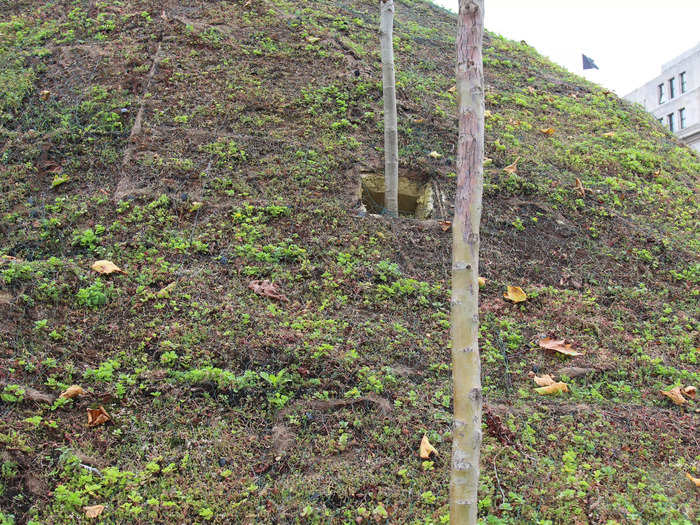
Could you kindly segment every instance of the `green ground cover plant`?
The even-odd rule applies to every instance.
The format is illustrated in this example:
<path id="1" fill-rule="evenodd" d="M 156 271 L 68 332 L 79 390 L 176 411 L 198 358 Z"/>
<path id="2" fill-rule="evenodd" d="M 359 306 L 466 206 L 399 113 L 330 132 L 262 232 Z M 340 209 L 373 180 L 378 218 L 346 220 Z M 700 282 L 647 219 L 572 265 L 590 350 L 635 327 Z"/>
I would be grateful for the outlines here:
<path id="1" fill-rule="evenodd" d="M 454 16 L 422 0 L 397 0 L 395 32 L 401 170 L 440 189 L 432 221 L 357 216 L 356 195 L 360 173 L 381 173 L 382 103 L 376 3 L 362 0 L 336 2 L 279 0 L 211 2 L 27 0 L 6 4 L 0 26 L 0 524 L 87 524 L 85 507 L 105 505 L 95 523 L 446 523 L 451 411 L 449 324 L 450 231 L 437 221 L 450 219 L 455 182 Z M 485 402 L 480 511 L 482 523 L 693 524 L 699 519 L 699 494 L 685 474 L 700 478 L 697 399 L 678 406 L 659 392 L 700 384 L 698 357 L 698 157 L 639 108 L 551 63 L 528 45 L 488 33 L 484 42 L 487 109 L 480 336 Z M 551 397 L 537 394 L 531 375 L 553 374 L 570 390 Z M 567 339 L 581 355 L 566 357 L 538 346 L 542 336 Z M 502 298 L 507 285 L 521 286 L 529 299 L 516 305 Z M 248 284 L 268 280 L 285 299 L 259 295 Z M 90 268 L 97 259 L 110 260 L 124 271 L 101 275 Z M 102 407 L 110 417 L 103 425 L 87 426 L 87 411 Z M 439 452 L 426 461 L 417 455 L 424 434 Z M 86 393 L 71 399 L 57 397 L 75 383 Z"/>

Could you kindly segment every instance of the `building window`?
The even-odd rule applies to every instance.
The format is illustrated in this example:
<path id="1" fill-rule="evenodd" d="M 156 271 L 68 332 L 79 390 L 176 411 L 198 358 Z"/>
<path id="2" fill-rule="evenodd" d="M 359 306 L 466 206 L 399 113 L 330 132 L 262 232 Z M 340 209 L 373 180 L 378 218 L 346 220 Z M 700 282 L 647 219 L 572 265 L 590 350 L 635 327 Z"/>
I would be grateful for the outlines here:
<path id="1" fill-rule="evenodd" d="M 664 84 L 659 84 L 658 87 L 658 103 L 660 104 L 664 102 Z"/>
<path id="2" fill-rule="evenodd" d="M 675 97 L 675 77 L 669 79 L 669 98 L 672 99 Z"/>
<path id="3" fill-rule="evenodd" d="M 687 88 L 686 81 L 686 72 L 681 72 L 680 75 L 680 87 L 681 93 L 685 93 Z"/>
<path id="4" fill-rule="evenodd" d="M 674 115 L 673 113 L 667 115 L 668 125 L 669 129 L 671 132 L 675 132 L 675 128 Z"/>
<path id="5" fill-rule="evenodd" d="M 686 110 L 685 108 L 681 108 L 680 110 L 679 108 L 679 119 L 680 129 L 684 129 L 686 126 Z"/>

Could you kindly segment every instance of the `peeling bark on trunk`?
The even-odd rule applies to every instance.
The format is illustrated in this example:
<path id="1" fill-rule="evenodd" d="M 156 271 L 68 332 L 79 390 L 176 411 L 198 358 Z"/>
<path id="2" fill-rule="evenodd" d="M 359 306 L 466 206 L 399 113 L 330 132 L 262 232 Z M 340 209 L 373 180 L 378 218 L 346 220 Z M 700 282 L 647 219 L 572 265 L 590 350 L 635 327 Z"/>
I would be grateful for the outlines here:
<path id="1" fill-rule="evenodd" d="M 479 231 L 482 203 L 484 139 L 484 88 L 482 54 L 484 0 L 459 0 L 456 77 L 457 84 L 459 132 L 456 161 L 457 175 L 457 187 L 453 225 L 453 252 L 451 318 L 454 397 L 454 419 L 450 490 L 450 518 L 453 525 L 477 524 L 480 447 L 482 439 L 481 425 L 482 413 L 481 369 L 478 342 L 478 293 Z"/>
<path id="2" fill-rule="evenodd" d="M 396 97 L 393 46 L 393 27 L 394 5 L 393 0 L 381 0 L 380 37 L 383 78 L 384 121 L 385 185 L 385 201 L 384 206 L 388 215 L 398 217 L 398 143 Z"/>

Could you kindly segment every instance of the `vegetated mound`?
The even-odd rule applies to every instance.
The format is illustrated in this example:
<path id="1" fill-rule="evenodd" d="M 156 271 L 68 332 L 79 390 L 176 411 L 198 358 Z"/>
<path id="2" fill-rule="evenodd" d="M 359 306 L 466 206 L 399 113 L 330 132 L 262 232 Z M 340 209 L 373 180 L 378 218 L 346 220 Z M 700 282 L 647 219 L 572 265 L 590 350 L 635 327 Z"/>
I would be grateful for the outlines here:
<path id="1" fill-rule="evenodd" d="M 0 25 L 0 395 L 0 515 L 4 523 L 76 523 L 89 505 L 106 523 L 367 523 L 441 523 L 446 515 L 451 413 L 449 330 L 450 215 L 454 190 L 455 100 L 452 90 L 455 16 L 418 0 L 397 1 L 395 36 L 402 176 L 431 195 L 430 220 L 388 220 L 363 213 L 361 177 L 382 173 L 381 84 L 377 1 L 26 1 L 2 3 L 5 19 Z M 487 523 L 694 523 L 698 518 L 698 494 L 686 474 L 698 478 L 697 400 L 677 406 L 659 392 L 698 383 L 698 158 L 642 110 L 544 60 L 531 47 L 488 34 L 485 40 L 487 157 L 482 244 L 481 339 L 485 409 L 480 508 Z M 564 380 L 570 391 L 552 397 L 536 393 L 530 371 Z M 579 356 L 567 356 L 539 347 L 542 336 L 569 340 Z M 522 287 L 529 299 L 516 305 L 503 299 L 507 284 Z M 425 434 L 439 453 L 423 461 L 416 452 Z M 107 259 L 124 271 L 101 275 L 90 266 Z M 74 383 L 87 393 L 70 399 L 56 397 Z"/>

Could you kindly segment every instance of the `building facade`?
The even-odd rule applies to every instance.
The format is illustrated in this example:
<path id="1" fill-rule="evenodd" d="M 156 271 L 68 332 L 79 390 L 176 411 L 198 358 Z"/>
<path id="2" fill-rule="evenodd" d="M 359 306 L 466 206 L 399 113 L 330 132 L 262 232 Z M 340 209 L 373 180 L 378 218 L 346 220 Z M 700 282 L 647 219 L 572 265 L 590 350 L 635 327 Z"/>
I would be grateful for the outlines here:
<path id="1" fill-rule="evenodd" d="M 624 97 L 627 100 L 641 104 L 665 126 L 693 149 L 700 153 L 700 42 L 699 44 L 662 66 L 662 74 Z"/>

